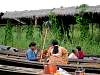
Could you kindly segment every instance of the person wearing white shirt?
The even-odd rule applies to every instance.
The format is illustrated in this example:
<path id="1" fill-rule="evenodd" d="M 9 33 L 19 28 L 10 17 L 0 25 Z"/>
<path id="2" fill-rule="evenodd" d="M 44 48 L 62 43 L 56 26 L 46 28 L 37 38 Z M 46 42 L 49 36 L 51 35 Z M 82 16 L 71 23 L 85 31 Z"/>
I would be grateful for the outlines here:
<path id="1" fill-rule="evenodd" d="M 76 51 L 74 50 L 72 50 L 72 52 L 68 57 L 68 59 L 78 59 L 78 57 L 76 55 Z"/>

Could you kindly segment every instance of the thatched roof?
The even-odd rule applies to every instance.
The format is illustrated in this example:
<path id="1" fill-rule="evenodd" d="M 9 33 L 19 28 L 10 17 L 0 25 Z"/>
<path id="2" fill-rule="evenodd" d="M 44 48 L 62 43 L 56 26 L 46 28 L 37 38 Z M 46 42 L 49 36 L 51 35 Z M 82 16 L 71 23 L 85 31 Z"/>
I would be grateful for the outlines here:
<path id="1" fill-rule="evenodd" d="M 70 7 L 66 8 L 62 8 L 48 9 L 36 10 L 26 11 L 28 10 L 24 11 L 20 11 L 10 12 L 3 13 L 5 14 L 1 17 L 4 18 L 20 18 L 25 17 L 32 18 L 34 16 L 43 17 L 48 15 L 50 11 L 51 11 L 58 15 L 72 15 L 76 13 L 77 11 L 76 7 Z M 88 12 L 94 12 L 92 13 L 96 12 L 100 12 L 100 5 L 96 6 L 89 6 L 87 10 L 85 11 Z"/>

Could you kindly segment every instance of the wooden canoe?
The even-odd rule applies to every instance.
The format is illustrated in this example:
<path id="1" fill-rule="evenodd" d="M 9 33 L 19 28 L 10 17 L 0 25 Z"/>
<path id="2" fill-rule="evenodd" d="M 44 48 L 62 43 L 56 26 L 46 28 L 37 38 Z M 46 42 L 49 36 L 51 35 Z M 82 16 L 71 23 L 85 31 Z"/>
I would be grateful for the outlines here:
<path id="1" fill-rule="evenodd" d="M 30 68 L 43 69 L 43 62 L 31 61 L 26 60 L 25 57 L 18 57 L 14 56 L 16 57 L 12 56 L 14 57 L 5 55 L 0 55 L 0 64 L 6 65 L 13 66 L 25 67 Z M 83 64 L 84 63 L 76 64 L 71 64 L 61 65 L 57 65 L 60 67 L 70 72 L 74 72 L 77 68 L 84 68 L 87 73 L 99 73 L 100 75 L 100 63 L 97 63 L 90 62 Z M 80 61 L 82 61 L 81 59 Z M 99 60 L 98 62 L 100 62 Z"/>
<path id="2" fill-rule="evenodd" d="M 0 75 L 7 75 L 5 74 L 10 75 L 39 75 L 39 72 L 42 70 L 40 69 L 29 68 L 23 67 L 13 66 L 5 65 L 1 65 L 0 63 Z"/>
<path id="3" fill-rule="evenodd" d="M 94 56 L 95 55 L 91 56 L 93 55 L 87 55 L 85 56 L 87 59 L 68 59 L 69 63 L 96 63 L 100 64 L 100 57 L 98 56 Z M 19 52 L 13 52 L 15 53 L 10 52 L 0 51 L 1 56 L 2 55 L 13 56 L 21 58 L 25 58 L 25 53 Z M 93 59 L 89 59 L 91 57 L 92 58 L 93 57 Z"/>

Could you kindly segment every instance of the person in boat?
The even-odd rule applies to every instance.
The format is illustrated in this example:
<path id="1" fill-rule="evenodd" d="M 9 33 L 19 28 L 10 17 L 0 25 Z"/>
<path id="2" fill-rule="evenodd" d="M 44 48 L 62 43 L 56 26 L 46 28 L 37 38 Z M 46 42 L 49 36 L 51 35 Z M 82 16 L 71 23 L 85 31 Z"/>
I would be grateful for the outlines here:
<path id="1" fill-rule="evenodd" d="M 35 42 L 31 42 L 29 45 L 29 48 L 26 53 L 26 58 L 31 61 L 35 61 L 39 60 L 38 55 L 38 51 L 36 47 L 36 43 Z"/>
<path id="2" fill-rule="evenodd" d="M 72 50 L 72 53 L 67 57 L 70 59 L 78 59 L 77 55 L 76 54 L 76 50 Z"/>
<path id="3" fill-rule="evenodd" d="M 77 53 L 78 60 L 79 59 L 83 59 L 84 58 L 84 54 L 83 49 L 82 51 L 80 46 L 78 46 L 76 47 Z"/>
<path id="4" fill-rule="evenodd" d="M 49 47 L 48 52 L 48 63 L 51 64 L 67 64 L 67 59 L 66 61 L 68 54 L 67 49 L 65 49 L 65 48 L 58 45 L 58 41 L 57 40 L 53 40 L 52 42 L 52 46 Z"/>

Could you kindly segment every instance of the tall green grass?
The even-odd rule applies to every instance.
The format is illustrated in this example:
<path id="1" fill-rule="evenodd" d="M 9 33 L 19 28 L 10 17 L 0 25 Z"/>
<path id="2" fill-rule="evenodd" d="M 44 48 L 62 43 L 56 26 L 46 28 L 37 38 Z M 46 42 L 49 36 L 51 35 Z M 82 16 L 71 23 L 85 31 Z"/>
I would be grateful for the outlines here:
<path id="1" fill-rule="evenodd" d="M 56 39 L 58 40 L 60 45 L 68 49 L 70 53 L 71 49 L 76 49 L 74 48 L 78 45 L 80 45 L 87 55 L 88 54 L 96 54 L 94 55 L 100 54 L 100 43 L 99 43 L 96 41 L 98 37 L 99 40 L 98 34 L 97 36 L 98 32 L 98 28 L 96 28 L 96 23 L 94 26 L 94 33 L 92 39 L 90 40 L 91 35 L 92 37 L 91 30 L 91 26 L 89 29 L 90 36 L 83 41 L 80 39 L 80 30 L 78 25 L 74 25 L 74 29 L 72 34 L 72 32 L 70 29 L 70 33 L 69 33 L 71 37 L 71 39 L 73 42 L 71 43 L 68 38 L 64 37 L 63 38 L 63 39 L 58 38 L 62 36 L 59 35 L 59 31 L 53 30 L 48 30 L 48 32 L 46 36 L 46 40 L 45 38 L 46 41 L 44 45 L 44 48 L 47 48 L 50 43 L 50 42 L 52 39 Z M 19 35 L 19 28 L 15 26 L 12 27 L 12 35 L 9 35 L 13 37 L 13 41 L 8 43 L 6 44 L 12 46 L 19 48 L 27 48 L 29 43 L 31 42 L 32 41 L 35 41 L 36 42 L 38 47 L 42 49 L 43 43 L 45 32 L 45 27 L 44 29 L 44 33 L 41 34 L 41 33 L 40 29 L 34 26 L 33 27 L 33 31 L 32 36 L 33 34 L 32 40 L 30 41 L 30 39 L 28 40 L 26 36 L 27 32 L 27 25 L 23 26 L 21 26 L 21 30 Z M 5 38 L 4 38 L 6 34 L 5 28 L 6 26 L 4 27 L 0 27 L 0 44 L 4 44 L 5 40 L 4 42 Z M 63 36 L 67 36 L 66 34 Z M 30 36 L 29 34 L 28 36 Z M 18 38 L 19 36 L 19 40 Z M 13 42 L 13 45 L 12 43 Z"/>

